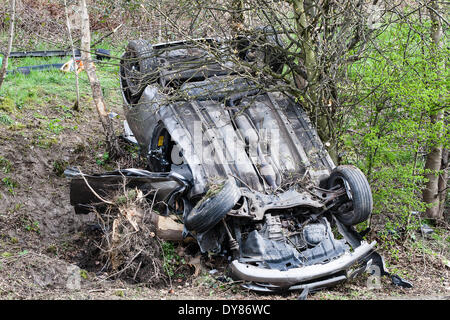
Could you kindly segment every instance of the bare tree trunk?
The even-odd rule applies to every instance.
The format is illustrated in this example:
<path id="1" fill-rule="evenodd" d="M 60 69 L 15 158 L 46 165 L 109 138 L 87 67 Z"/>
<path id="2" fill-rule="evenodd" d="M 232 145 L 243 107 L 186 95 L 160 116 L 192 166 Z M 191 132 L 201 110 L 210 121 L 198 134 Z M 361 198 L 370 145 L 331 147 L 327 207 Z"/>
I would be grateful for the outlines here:
<path id="1" fill-rule="evenodd" d="M 10 24 L 9 33 L 8 46 L 6 52 L 4 52 L 4 58 L 2 64 L 2 66 L 0 72 L 0 89 L 1 87 L 3 82 L 6 75 L 8 65 L 8 61 L 10 53 L 12 48 L 12 44 L 14 36 L 15 11 L 15 7 L 16 1 L 14 0 L 10 0 Z"/>
<path id="2" fill-rule="evenodd" d="M 156 228 L 156 235 L 160 238 L 164 240 L 173 241 L 183 241 L 183 234 L 182 236 L 184 225 L 174 221 L 171 217 L 161 216 L 153 212 L 150 212 L 151 221 Z"/>
<path id="3" fill-rule="evenodd" d="M 442 143 L 439 142 L 432 146 L 426 158 L 426 162 L 424 167 L 425 171 L 425 177 L 428 180 L 423 191 L 423 201 L 431 206 L 426 209 L 426 215 L 431 218 L 436 219 L 443 219 L 443 212 L 440 212 L 439 178 L 439 171 L 441 168 L 441 163 L 443 148 Z M 435 13 L 440 11 L 437 1 L 432 1 L 430 4 L 429 11 L 432 24 L 431 31 L 431 37 L 433 42 L 432 47 L 432 55 L 434 51 L 435 62 L 437 70 L 439 70 L 441 63 L 437 57 L 438 51 L 441 47 L 442 29 L 442 25 L 440 17 Z M 430 118 L 432 123 L 435 124 L 443 121 L 444 114 L 441 108 L 435 113 L 431 114 Z M 442 132 L 438 132 L 437 136 L 438 141 L 442 136 Z"/>
<path id="4" fill-rule="evenodd" d="M 441 219 L 442 217 L 439 211 L 439 176 L 439 170 L 441 169 L 442 149 L 441 144 L 436 146 L 432 146 L 426 158 L 426 162 L 424 167 L 425 171 L 425 178 L 428 180 L 423 191 L 423 201 L 431 206 L 426 209 L 426 215 L 431 218 L 436 219 Z M 443 120 L 443 115 L 441 111 L 436 114 L 431 116 L 432 123 L 437 123 Z"/>
<path id="5" fill-rule="evenodd" d="M 442 173 L 442 174 L 439 175 L 438 187 L 439 191 L 439 216 L 444 217 L 446 201 L 446 198 L 448 186 L 449 172 L 448 173 L 449 167 L 449 158 L 450 154 L 448 149 L 444 149 L 442 153 L 441 169 Z"/>
<path id="6" fill-rule="evenodd" d="M 301 43 L 301 52 L 300 54 L 306 71 L 307 79 L 301 79 L 301 76 L 295 75 L 298 88 L 307 87 L 306 94 L 310 105 L 309 110 L 310 116 L 315 119 L 315 124 L 318 133 L 321 139 L 328 147 L 328 152 L 333 161 L 337 164 L 339 163 L 337 148 L 337 144 L 333 140 L 333 138 L 328 121 L 327 115 L 322 113 L 322 109 L 324 102 L 320 97 L 318 90 L 319 85 L 318 80 L 318 72 L 316 54 L 314 50 L 315 45 L 312 40 L 310 23 L 307 12 L 308 3 L 304 0 L 291 0 L 294 12 L 297 33 Z M 310 2 L 308 7 L 311 7 Z"/>
<path id="7" fill-rule="evenodd" d="M 305 8 L 304 0 L 293 0 L 292 2 L 296 24 L 297 33 L 302 44 L 302 48 L 301 55 L 304 65 L 306 69 L 307 77 L 307 81 L 312 85 L 316 83 L 316 59 L 314 50 L 314 46 L 311 39 L 309 24 Z"/>
<path id="8" fill-rule="evenodd" d="M 95 66 L 92 60 L 90 49 L 90 44 L 91 38 L 90 33 L 89 16 L 86 3 L 86 0 L 80 0 L 81 8 L 81 50 L 82 60 L 91 86 L 94 103 L 98 112 L 106 137 L 107 148 L 111 158 L 115 158 L 121 155 L 121 150 L 116 136 L 114 131 L 112 119 L 109 116 L 104 101 L 100 83 L 96 73 Z"/>
<path id="9" fill-rule="evenodd" d="M 79 83 L 77 65 L 75 55 L 75 50 L 71 32 L 68 10 L 67 6 L 67 2 L 68 1 L 64 0 L 65 11 L 67 28 L 68 30 L 68 34 L 71 45 L 72 53 L 72 57 L 74 65 L 74 71 L 76 82 L 75 80 L 76 90 L 76 101 L 73 107 L 74 110 L 77 111 L 79 110 L 80 99 L 79 92 Z"/>

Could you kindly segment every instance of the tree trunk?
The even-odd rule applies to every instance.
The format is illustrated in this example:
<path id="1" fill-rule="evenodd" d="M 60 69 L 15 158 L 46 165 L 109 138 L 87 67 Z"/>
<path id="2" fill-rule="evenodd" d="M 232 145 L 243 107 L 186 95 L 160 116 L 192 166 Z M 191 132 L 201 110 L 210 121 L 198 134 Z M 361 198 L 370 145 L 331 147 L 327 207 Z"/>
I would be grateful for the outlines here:
<path id="1" fill-rule="evenodd" d="M 111 158 L 115 158 L 121 156 L 121 150 L 116 136 L 114 131 L 112 119 L 109 116 L 104 101 L 100 83 L 97 76 L 94 63 L 93 63 L 90 51 L 90 44 L 91 38 L 90 33 L 89 16 L 86 3 L 86 0 L 81 0 L 81 53 L 82 59 L 92 90 L 93 100 L 99 115 L 106 137 L 107 148 Z"/>
<path id="2" fill-rule="evenodd" d="M 425 178 L 428 180 L 423 191 L 423 201 L 431 206 L 426 209 L 426 215 L 430 218 L 436 219 L 440 219 L 443 217 L 439 211 L 439 176 L 439 170 L 441 169 L 442 149 L 441 144 L 436 146 L 432 146 L 426 158 L 426 162 L 424 167 L 425 171 Z M 443 120 L 443 112 L 439 112 L 436 114 L 431 116 L 431 123 L 437 123 Z"/>
<path id="3" fill-rule="evenodd" d="M 307 80 L 310 85 L 314 85 L 316 82 L 316 76 L 317 72 L 316 67 L 316 60 L 314 50 L 314 46 L 312 42 L 310 32 L 308 29 L 309 25 L 306 13 L 304 7 L 304 0 L 294 0 L 292 1 L 294 12 L 297 32 L 302 44 L 301 56 L 306 70 L 307 76 Z M 315 103 L 316 99 L 313 99 Z"/>
<path id="4" fill-rule="evenodd" d="M 68 32 L 68 35 L 71 46 L 73 63 L 74 63 L 74 68 L 76 92 L 76 101 L 73 107 L 74 111 L 79 111 L 80 98 L 79 91 L 79 83 L 77 66 L 75 54 L 75 50 L 72 35 L 70 23 L 69 19 L 69 15 L 68 11 L 67 2 L 68 1 L 64 0 L 65 11 L 67 28 Z"/>
<path id="5" fill-rule="evenodd" d="M 164 240 L 173 241 L 183 241 L 183 235 L 182 235 L 184 227 L 183 224 L 175 222 L 171 217 L 161 216 L 153 212 L 150 213 L 151 221 L 156 229 L 156 235 L 160 238 Z"/>
<path id="6" fill-rule="evenodd" d="M 10 0 L 10 24 L 9 33 L 8 44 L 6 52 L 4 52 L 4 58 L 2 64 L 2 66 L 0 72 L 0 89 L 1 87 L 3 82 L 6 75 L 8 65 L 8 61 L 10 53 L 12 48 L 12 44 L 14 36 L 15 13 L 15 7 L 16 1 L 14 0 Z"/>
<path id="7" fill-rule="evenodd" d="M 310 117 L 314 120 L 318 135 L 327 146 L 328 152 L 333 161 L 337 164 L 339 163 L 337 145 L 333 138 L 328 121 L 330 120 L 324 112 L 323 114 L 324 101 L 322 101 L 319 91 L 317 60 L 316 59 L 315 46 L 310 33 L 312 29 L 308 20 L 308 14 L 305 8 L 309 4 L 304 0 L 292 0 L 297 33 L 301 43 L 301 56 L 306 72 L 307 77 L 306 82 L 299 76 L 295 76 L 297 85 L 301 88 L 306 87 L 305 94 L 310 105 L 308 109 Z"/>
<path id="8" fill-rule="evenodd" d="M 442 173 L 439 176 L 438 186 L 439 192 L 439 216 L 444 217 L 446 201 L 446 196 L 448 192 L 448 187 L 449 171 L 448 173 L 449 165 L 449 158 L 450 154 L 448 149 L 444 149 L 442 153 L 441 169 Z"/>
<path id="9" fill-rule="evenodd" d="M 441 168 L 441 163 L 443 148 L 442 142 L 440 141 L 442 137 L 442 131 L 437 133 L 436 143 L 431 148 L 426 158 L 426 162 L 424 167 L 425 171 L 425 177 L 428 180 L 423 191 L 423 201 L 430 206 L 426 209 L 426 215 L 433 219 L 443 219 L 443 212 L 440 211 L 439 176 L 439 171 Z M 440 11 L 437 1 L 431 1 L 429 9 L 430 17 L 432 25 L 431 27 L 432 49 L 431 51 L 434 56 L 436 70 L 440 70 L 442 63 L 437 57 L 439 49 L 441 48 L 442 28 L 441 18 L 435 13 Z M 430 114 L 431 123 L 436 124 L 443 121 L 444 115 L 441 107 L 438 112 Z"/>

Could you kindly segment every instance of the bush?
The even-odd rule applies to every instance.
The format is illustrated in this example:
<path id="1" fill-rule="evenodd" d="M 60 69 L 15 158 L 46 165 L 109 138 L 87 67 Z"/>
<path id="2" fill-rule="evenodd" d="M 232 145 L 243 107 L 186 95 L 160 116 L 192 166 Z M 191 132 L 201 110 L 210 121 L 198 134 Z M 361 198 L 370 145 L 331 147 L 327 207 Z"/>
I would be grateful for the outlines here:
<path id="1" fill-rule="evenodd" d="M 436 56 L 429 49 L 433 46 L 418 32 L 429 33 L 429 25 L 417 22 L 416 29 L 412 29 L 405 23 L 392 24 L 376 39 L 375 44 L 366 59 L 353 64 L 348 70 L 359 91 L 359 96 L 362 102 L 348 118 L 349 130 L 341 139 L 344 162 L 352 163 L 360 167 L 367 175 L 372 188 L 374 200 L 374 214 L 385 214 L 387 218 L 381 234 L 393 238 L 405 238 L 418 228 L 418 222 L 413 212 L 424 212 L 426 207 L 420 198 L 425 181 L 423 175 L 424 157 L 431 146 L 441 144 L 448 148 L 448 128 L 442 128 L 443 122 L 430 123 L 430 115 L 442 106 L 443 101 L 448 97 L 448 69 L 435 67 L 441 65 L 436 60 L 442 59 L 448 52 L 448 47 Z M 435 133 L 446 129 L 442 138 Z"/>

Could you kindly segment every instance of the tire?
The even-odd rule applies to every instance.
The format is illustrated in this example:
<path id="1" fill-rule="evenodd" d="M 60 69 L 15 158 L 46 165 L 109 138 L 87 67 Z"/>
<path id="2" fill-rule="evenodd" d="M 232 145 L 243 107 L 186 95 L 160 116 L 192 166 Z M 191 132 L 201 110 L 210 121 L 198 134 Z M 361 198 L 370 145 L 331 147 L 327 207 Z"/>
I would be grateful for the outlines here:
<path id="1" fill-rule="evenodd" d="M 126 86 L 132 98 L 139 98 L 144 90 L 147 84 L 156 81 L 157 77 L 157 64 L 153 52 L 153 47 L 146 41 L 141 39 L 139 40 L 133 40 L 129 42 L 121 64 L 122 70 L 121 74 L 125 77 Z"/>
<path id="2" fill-rule="evenodd" d="M 264 61 L 275 73 L 282 74 L 283 68 L 286 63 L 284 53 L 280 52 L 280 48 L 286 48 L 280 36 L 276 34 L 269 35 L 264 38 L 269 45 L 269 47 L 265 50 Z M 270 26 L 263 29 L 266 30 L 270 31 Z"/>
<path id="3" fill-rule="evenodd" d="M 264 27 L 257 27 L 253 29 L 253 34 L 248 37 L 238 37 L 238 50 L 240 58 L 248 61 L 248 53 L 255 50 L 262 52 L 262 62 L 270 67 L 272 71 L 279 74 L 282 72 L 283 68 L 286 63 L 284 55 L 280 50 L 280 47 L 284 48 L 285 46 L 281 38 L 278 34 L 271 34 L 274 30 L 269 26 Z"/>
<path id="4" fill-rule="evenodd" d="M 104 49 L 96 49 L 95 52 L 97 61 L 98 60 L 109 60 L 111 59 L 111 55 L 110 50 Z"/>
<path id="5" fill-rule="evenodd" d="M 236 204 L 239 200 L 241 196 L 240 190 L 233 179 L 228 179 L 219 192 L 215 195 L 209 198 L 200 200 L 187 216 L 184 220 L 184 224 L 187 230 L 191 231 L 195 231 L 198 233 L 202 233 L 209 230 L 222 220 L 225 216 Z"/>
<path id="6" fill-rule="evenodd" d="M 373 201 L 370 186 L 365 176 L 359 168 L 349 165 L 343 165 L 335 168 L 332 172 L 328 180 L 328 188 L 331 188 L 337 185 L 344 185 L 347 191 L 351 196 L 352 205 L 353 209 L 343 212 L 336 213 L 336 218 L 343 224 L 349 226 L 358 224 L 368 219 L 372 211 L 373 205 Z"/>

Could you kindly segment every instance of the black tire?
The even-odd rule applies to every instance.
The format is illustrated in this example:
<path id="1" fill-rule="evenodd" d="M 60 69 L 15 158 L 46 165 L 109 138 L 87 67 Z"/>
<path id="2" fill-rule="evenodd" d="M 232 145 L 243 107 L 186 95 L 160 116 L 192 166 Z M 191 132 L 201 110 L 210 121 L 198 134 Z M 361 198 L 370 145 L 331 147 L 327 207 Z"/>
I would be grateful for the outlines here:
<path id="1" fill-rule="evenodd" d="M 96 49 L 95 52 L 97 61 L 98 60 L 109 60 L 111 59 L 111 55 L 110 50 L 104 49 Z"/>
<path id="2" fill-rule="evenodd" d="M 240 190 L 233 179 L 229 179 L 225 183 L 220 191 L 215 195 L 206 199 L 201 199 L 184 220 L 184 224 L 187 230 L 202 233 L 209 230 L 222 220 L 225 216 L 236 204 L 239 200 L 241 196 Z"/>
<path id="3" fill-rule="evenodd" d="M 359 168 L 349 165 L 343 165 L 335 168 L 332 172 L 328 180 L 328 188 L 331 188 L 337 185 L 345 186 L 347 193 L 351 193 L 352 209 L 336 213 L 336 218 L 343 224 L 349 226 L 358 224 L 368 219 L 372 211 L 373 205 L 373 201 L 370 186 L 365 176 Z"/>
<path id="4" fill-rule="evenodd" d="M 286 63 L 284 53 L 281 51 L 285 46 L 281 38 L 278 34 L 274 33 L 275 34 L 267 35 L 265 36 L 265 40 L 269 46 L 264 50 L 265 54 L 264 57 L 265 61 L 264 62 L 276 73 L 282 74 L 283 68 Z M 264 30 L 266 32 L 271 32 L 269 31 L 275 32 L 269 27 L 265 27 Z"/>
<path id="5" fill-rule="evenodd" d="M 238 43 L 238 50 L 241 59 L 250 61 L 254 60 L 248 58 L 248 54 L 252 51 L 258 51 L 262 52 L 262 56 L 263 62 L 267 65 L 276 73 L 281 73 L 286 62 L 285 60 L 284 53 L 279 50 L 285 46 L 280 36 L 269 26 L 264 27 L 255 27 L 249 37 L 242 36 L 237 39 Z"/>
<path id="6" fill-rule="evenodd" d="M 139 40 L 133 40 L 129 42 L 122 60 L 121 66 L 122 70 L 121 74 L 125 77 L 126 86 L 132 98 L 139 98 L 144 90 L 147 84 L 156 81 L 157 77 L 157 64 L 153 53 L 153 49 L 150 43 L 141 39 Z"/>

